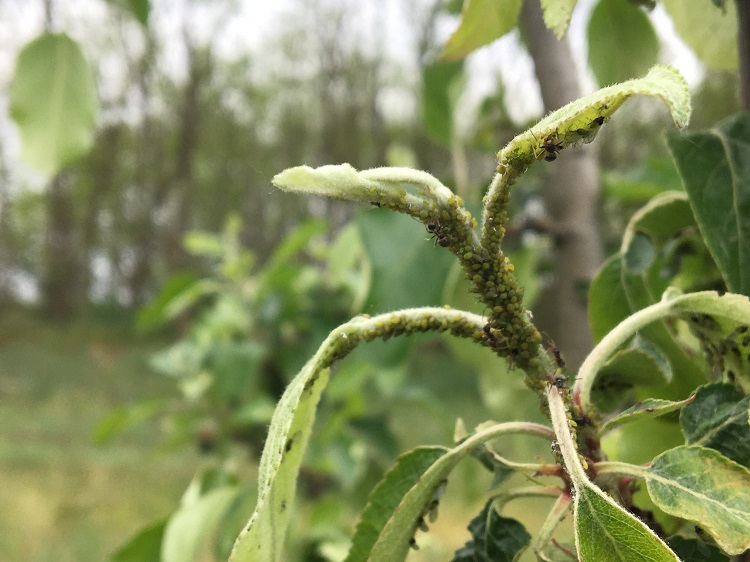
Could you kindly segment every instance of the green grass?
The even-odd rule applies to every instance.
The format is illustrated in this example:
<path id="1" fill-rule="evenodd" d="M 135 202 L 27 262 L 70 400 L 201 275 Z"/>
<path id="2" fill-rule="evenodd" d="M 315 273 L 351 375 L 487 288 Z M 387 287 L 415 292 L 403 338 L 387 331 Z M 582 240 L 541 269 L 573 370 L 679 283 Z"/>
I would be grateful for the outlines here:
<path id="1" fill-rule="evenodd" d="M 147 370 L 145 358 L 161 344 L 132 338 L 122 326 L 93 322 L 62 326 L 51 325 L 27 313 L 12 312 L 0 318 L 0 536 L 0 560 L 26 562 L 103 561 L 137 529 L 170 513 L 202 459 L 188 450 L 164 454 L 157 453 L 158 429 L 154 424 L 144 424 L 104 446 L 97 446 L 90 437 L 95 426 L 112 408 L 147 397 L 171 395 L 172 384 Z"/>

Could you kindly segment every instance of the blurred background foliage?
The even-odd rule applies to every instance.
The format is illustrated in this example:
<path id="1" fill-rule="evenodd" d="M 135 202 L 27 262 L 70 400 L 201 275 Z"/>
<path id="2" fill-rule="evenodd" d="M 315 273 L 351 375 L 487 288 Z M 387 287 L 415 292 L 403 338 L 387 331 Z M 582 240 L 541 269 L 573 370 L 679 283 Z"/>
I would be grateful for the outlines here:
<path id="1" fill-rule="evenodd" d="M 402 164 L 430 171 L 462 196 L 474 213 L 496 166 L 494 152 L 543 113 L 538 91 L 528 59 L 518 32 L 465 62 L 438 61 L 462 3 L 418 0 L 361 7 L 358 2 L 288 0 L 271 19 L 272 33 L 245 28 L 253 43 L 222 42 L 247 15 L 241 1 L 43 0 L 33 3 L 0 2 L 5 57 L 0 72 L 7 115 L 0 120 L 0 349 L 0 471 L 3 475 L 0 560 L 145 560 L 223 559 L 254 504 L 253 477 L 273 405 L 286 385 L 332 328 L 356 314 L 371 314 L 408 306 L 449 304 L 481 313 L 453 261 L 416 221 L 377 209 L 357 209 L 335 202 L 284 195 L 270 186 L 271 177 L 288 166 L 348 162 L 357 168 Z M 339 366 L 328 390 L 302 476 L 301 494 L 319 501 L 299 508 L 293 550 L 299 560 L 339 560 L 367 493 L 398 454 L 420 443 L 450 443 L 458 416 L 470 427 L 484 420 L 541 419 L 535 403 L 527 401 L 520 378 L 501 374 L 492 358 L 453 340 L 423 336 L 363 346 Z M 663 10 L 651 15 L 624 1 L 587 3 L 571 41 L 588 41 L 588 64 L 579 61 L 584 82 L 591 85 L 638 76 L 658 58 L 694 69 L 695 128 L 707 127 L 738 109 L 736 73 L 720 65 L 704 67 L 660 28 L 670 22 Z M 630 214 L 654 195 L 682 187 L 659 131 L 666 114 L 637 101 L 596 139 L 601 169 L 601 233 L 607 253 L 617 248 Z M 531 306 L 552 282 L 556 235 L 541 201 L 548 171 L 538 165 L 515 190 L 507 245 Z M 465 529 L 488 484 L 468 465 L 415 561 L 446 557 L 469 537 Z M 85 86 L 64 93 L 71 124 L 55 128 L 43 121 L 47 99 L 39 74 L 24 75 L 21 52 L 45 62 L 62 47 L 72 54 L 73 75 L 90 73 L 95 99 L 86 98 Z M 648 37 L 622 67 L 609 65 L 628 36 L 616 41 L 607 23 L 619 12 L 632 16 L 632 30 Z M 33 151 L 26 130 L 39 128 L 66 144 L 68 127 L 83 127 L 68 152 Z M 520 458 L 550 454 L 519 442 L 513 449 Z M 186 533 L 204 539 L 174 550 Z M 527 522 L 541 516 L 530 512 L 512 514 Z"/>

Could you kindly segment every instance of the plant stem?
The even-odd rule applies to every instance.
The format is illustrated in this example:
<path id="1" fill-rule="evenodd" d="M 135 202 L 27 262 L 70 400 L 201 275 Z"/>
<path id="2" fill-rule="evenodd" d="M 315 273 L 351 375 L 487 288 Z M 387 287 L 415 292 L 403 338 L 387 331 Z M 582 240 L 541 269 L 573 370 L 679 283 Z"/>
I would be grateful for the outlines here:
<path id="1" fill-rule="evenodd" d="M 574 487 L 578 489 L 587 478 L 582 464 L 581 463 L 571 430 L 568 412 L 559 389 L 553 385 L 549 385 L 547 389 L 547 396 L 552 424 L 554 429 L 560 452 L 563 458 L 565 465 Z"/>

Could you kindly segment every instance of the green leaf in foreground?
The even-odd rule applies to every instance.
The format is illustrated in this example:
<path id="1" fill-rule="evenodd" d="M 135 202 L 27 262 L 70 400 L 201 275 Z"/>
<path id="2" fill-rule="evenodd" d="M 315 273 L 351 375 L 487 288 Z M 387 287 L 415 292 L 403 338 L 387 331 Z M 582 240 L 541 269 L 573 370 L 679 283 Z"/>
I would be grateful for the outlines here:
<path id="1" fill-rule="evenodd" d="M 650 562 L 680 562 L 675 554 L 645 525 L 623 509 L 601 491 L 593 486 L 582 486 L 578 490 L 575 502 L 575 528 L 578 551 L 581 562 L 642 562 L 646 559 Z"/>
<path id="2" fill-rule="evenodd" d="M 750 113 L 741 113 L 722 122 L 708 131 L 682 135 L 672 134 L 668 136 L 668 143 L 683 181 L 689 200 L 705 242 L 719 269 L 730 291 L 750 296 L 750 170 L 744 163 L 750 160 Z"/>
<path id="3" fill-rule="evenodd" d="M 452 562 L 513 562 L 529 543 L 531 536 L 520 522 L 514 519 L 500 516 L 493 505 L 494 501 L 490 500 L 479 514 L 470 523 L 468 528 L 473 538 L 456 552 Z"/>
<path id="4" fill-rule="evenodd" d="M 600 430 L 600 435 L 622 425 L 638 421 L 644 419 L 661 416 L 680 409 L 693 400 L 692 396 L 682 401 L 672 401 L 661 399 L 650 398 L 639 402 L 623 411 L 619 414 L 605 423 Z"/>
<path id="5" fill-rule="evenodd" d="M 669 450 L 656 457 L 645 475 L 649 494 L 654 503 L 666 513 L 694 522 L 709 534 L 724 551 L 731 555 L 737 555 L 750 548 L 750 470 L 725 457 L 715 450 L 697 446 L 681 446 Z"/>
<path id="6" fill-rule="evenodd" d="M 683 409 L 680 416 L 680 423 L 687 444 L 703 446 L 717 450 L 728 458 L 750 468 L 750 427 L 748 427 L 748 408 L 750 404 L 750 396 L 744 396 L 729 384 L 714 383 L 699 388 L 692 403 Z"/>
<path id="7" fill-rule="evenodd" d="M 15 74 L 10 90 L 10 112 L 20 131 L 23 157 L 31 166 L 48 175 L 54 175 L 64 166 L 76 160 L 85 154 L 93 143 L 95 126 L 99 109 L 96 87 L 93 74 L 78 44 L 65 34 L 44 34 L 26 45 L 18 56 Z"/>
<path id="8" fill-rule="evenodd" d="M 400 503 L 403 497 L 418 481 L 427 470 L 431 466 L 449 450 L 442 447 L 419 447 L 399 457 L 397 464 L 386 473 L 383 479 L 370 494 L 367 505 L 357 526 L 352 541 L 352 546 L 346 560 L 350 562 L 369 559 L 370 550 L 377 540 L 379 533 Z"/>

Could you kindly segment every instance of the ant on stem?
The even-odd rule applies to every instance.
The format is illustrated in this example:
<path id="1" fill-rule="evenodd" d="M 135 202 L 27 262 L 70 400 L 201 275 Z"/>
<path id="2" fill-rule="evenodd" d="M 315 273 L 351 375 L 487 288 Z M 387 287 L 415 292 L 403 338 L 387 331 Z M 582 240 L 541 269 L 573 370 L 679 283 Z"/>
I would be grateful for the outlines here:
<path id="1" fill-rule="evenodd" d="M 532 131 L 533 138 L 539 143 L 534 152 L 534 156 L 537 160 L 543 157 L 545 161 L 550 162 L 556 160 L 558 154 L 564 147 L 563 142 L 558 142 L 559 139 L 556 133 L 545 137 L 540 144 L 538 140 Z"/>
<path id="2" fill-rule="evenodd" d="M 427 231 L 433 236 L 429 239 L 435 239 L 435 243 L 440 246 L 444 248 L 450 246 L 450 241 L 448 237 L 443 232 L 441 227 L 438 222 L 434 221 L 429 221 L 426 225 Z"/>

